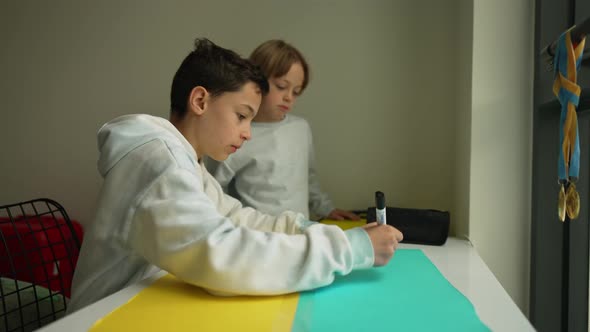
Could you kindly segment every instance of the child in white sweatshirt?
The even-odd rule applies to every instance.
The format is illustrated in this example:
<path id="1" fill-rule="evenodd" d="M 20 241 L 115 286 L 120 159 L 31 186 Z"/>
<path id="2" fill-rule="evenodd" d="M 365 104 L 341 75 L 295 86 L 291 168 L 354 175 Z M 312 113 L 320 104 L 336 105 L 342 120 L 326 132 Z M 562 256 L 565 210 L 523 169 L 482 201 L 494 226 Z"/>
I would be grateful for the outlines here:
<path id="1" fill-rule="evenodd" d="M 321 190 L 318 176 L 315 167 L 313 141 L 311 128 L 305 119 L 291 114 L 297 98 L 302 94 L 309 82 L 309 65 L 300 51 L 290 44 L 282 40 L 269 40 L 258 46 L 250 56 L 250 61 L 261 68 L 269 83 L 269 92 L 262 99 L 261 106 L 252 124 L 252 139 L 239 151 L 220 163 L 207 161 L 207 167 L 221 185 L 225 192 L 238 199 L 245 205 L 270 214 L 278 214 L 287 210 L 303 213 L 307 217 L 325 218 L 339 220 L 346 219 L 359 220 L 358 216 L 352 212 L 335 207 L 327 194 Z"/>
<path id="2" fill-rule="evenodd" d="M 95 219 L 86 232 L 74 277 L 69 312 L 74 311 L 145 278 L 162 269 L 191 284 L 202 287 L 214 293 L 241 295 L 272 295 L 306 290 L 330 284 L 336 275 L 345 275 L 356 269 L 384 265 L 389 261 L 402 237 L 401 232 L 390 226 L 370 225 L 345 231 L 337 227 L 310 222 L 301 215 L 289 211 L 274 217 L 243 206 L 236 200 L 224 194 L 220 186 L 206 170 L 200 159 L 205 156 L 221 161 L 240 148 L 244 141 L 250 139 L 250 123 L 257 113 L 263 94 L 268 93 L 268 82 L 259 69 L 233 52 L 222 48 L 205 39 L 196 39 L 194 50 L 184 59 L 172 82 L 170 120 L 144 115 L 131 115 L 119 117 L 104 125 L 98 132 L 99 157 L 98 168 L 104 180 L 101 190 Z"/>

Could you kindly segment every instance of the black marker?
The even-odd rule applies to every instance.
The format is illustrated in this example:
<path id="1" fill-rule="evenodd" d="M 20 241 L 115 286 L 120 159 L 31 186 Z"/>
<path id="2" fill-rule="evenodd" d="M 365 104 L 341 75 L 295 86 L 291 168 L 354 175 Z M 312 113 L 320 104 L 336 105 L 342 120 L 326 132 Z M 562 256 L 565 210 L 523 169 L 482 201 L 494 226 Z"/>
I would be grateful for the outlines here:
<path id="1" fill-rule="evenodd" d="M 386 212 L 385 197 L 383 192 L 379 191 L 375 192 L 376 215 L 377 224 L 382 225 L 386 224 Z"/>

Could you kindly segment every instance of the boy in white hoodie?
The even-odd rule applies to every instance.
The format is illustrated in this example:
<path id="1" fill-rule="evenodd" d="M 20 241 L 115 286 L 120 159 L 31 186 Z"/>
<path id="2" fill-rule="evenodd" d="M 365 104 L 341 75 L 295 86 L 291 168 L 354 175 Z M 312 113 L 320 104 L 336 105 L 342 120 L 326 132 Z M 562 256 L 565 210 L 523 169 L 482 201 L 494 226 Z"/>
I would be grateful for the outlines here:
<path id="1" fill-rule="evenodd" d="M 194 50 L 183 61 L 172 82 L 170 121 L 147 115 L 131 115 L 119 117 L 104 125 L 98 132 L 99 156 L 98 167 L 104 179 L 94 223 L 87 229 L 73 280 L 72 297 L 68 310 L 72 312 L 149 276 L 162 269 L 189 283 L 217 293 L 241 295 L 275 295 L 311 289 L 330 284 L 336 275 L 345 275 L 356 269 L 385 265 L 389 261 L 402 237 L 401 232 L 390 226 L 370 225 L 345 231 L 335 226 L 322 225 L 308 221 L 300 214 L 286 212 L 277 216 L 270 216 L 242 206 L 238 201 L 224 194 L 220 186 L 203 166 L 201 159 L 204 155 L 222 162 L 250 138 L 250 123 L 260 106 L 262 94 L 268 92 L 268 82 L 259 69 L 233 52 L 222 48 L 205 39 L 196 39 Z"/>

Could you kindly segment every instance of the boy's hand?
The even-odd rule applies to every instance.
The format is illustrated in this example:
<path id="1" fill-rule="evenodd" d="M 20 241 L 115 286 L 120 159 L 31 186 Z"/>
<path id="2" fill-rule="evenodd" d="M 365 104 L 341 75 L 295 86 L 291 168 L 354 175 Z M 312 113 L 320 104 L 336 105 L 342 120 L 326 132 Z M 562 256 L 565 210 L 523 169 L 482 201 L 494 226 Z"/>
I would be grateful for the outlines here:
<path id="1" fill-rule="evenodd" d="M 327 219 L 336 220 L 360 220 L 359 216 L 349 211 L 338 209 L 333 209 L 327 217 Z"/>
<path id="2" fill-rule="evenodd" d="M 389 225 L 379 225 L 375 222 L 363 226 L 363 228 L 368 234 L 371 240 L 373 246 L 375 259 L 374 266 L 382 266 L 387 264 L 392 257 L 397 247 L 399 242 L 403 240 L 403 234 L 397 229 Z"/>

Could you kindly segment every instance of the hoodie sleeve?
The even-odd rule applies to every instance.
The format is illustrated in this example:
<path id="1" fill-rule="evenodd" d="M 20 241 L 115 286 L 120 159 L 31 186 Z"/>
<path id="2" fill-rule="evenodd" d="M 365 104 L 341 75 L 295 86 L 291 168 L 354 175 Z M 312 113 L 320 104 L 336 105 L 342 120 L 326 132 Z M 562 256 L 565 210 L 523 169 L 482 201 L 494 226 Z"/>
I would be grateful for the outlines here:
<path id="1" fill-rule="evenodd" d="M 186 282 L 217 292 L 247 295 L 274 295 L 306 290 L 330 284 L 336 275 L 345 275 L 355 269 L 372 267 L 374 260 L 372 245 L 366 232 L 361 227 L 344 232 L 336 226 L 316 225 L 305 228 L 302 234 L 288 235 L 283 233 L 267 232 L 237 226 L 229 219 L 218 213 L 216 207 L 203 191 L 199 178 L 187 170 L 176 167 L 172 167 L 158 178 L 143 194 L 136 205 L 131 217 L 131 225 L 127 242 L 133 251 L 151 263 L 171 273 Z"/>

